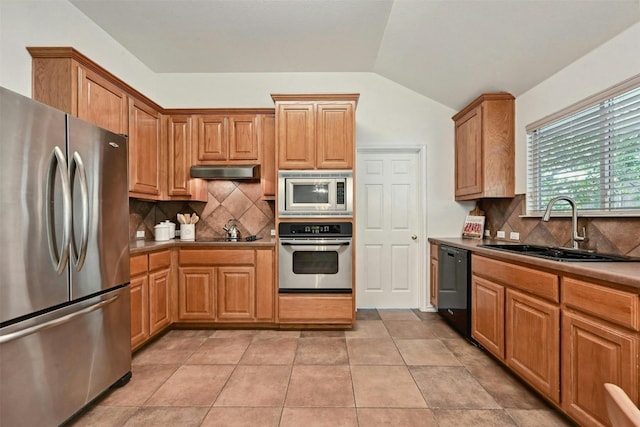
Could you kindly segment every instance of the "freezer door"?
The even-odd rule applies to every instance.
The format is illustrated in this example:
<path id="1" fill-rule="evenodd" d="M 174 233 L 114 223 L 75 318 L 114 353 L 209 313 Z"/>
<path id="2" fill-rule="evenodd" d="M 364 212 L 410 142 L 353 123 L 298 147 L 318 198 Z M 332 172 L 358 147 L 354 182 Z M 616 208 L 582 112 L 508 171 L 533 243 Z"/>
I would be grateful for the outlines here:
<path id="1" fill-rule="evenodd" d="M 2 215 L 0 270 L 0 323 L 66 302 L 69 298 L 68 275 L 65 265 L 64 230 L 63 231 L 64 215 L 62 192 L 64 181 L 62 177 L 67 174 L 65 128 L 65 115 L 61 112 L 0 87 L 0 145 L 2 152 L 0 156 L 0 211 Z M 47 188 L 51 189 L 51 197 L 47 200 Z M 50 253 L 48 235 L 54 252 Z"/>
<path id="2" fill-rule="evenodd" d="M 130 334 L 129 285 L 118 289 L 0 329 L 0 374 L 2 391 L 0 395 L 0 426 L 54 426 L 59 425 L 104 391 L 129 373 L 131 369 Z"/>
<path id="3" fill-rule="evenodd" d="M 73 197 L 73 225 L 70 261 L 71 277 L 71 299 L 75 300 L 129 282 L 129 231 L 128 227 L 129 213 L 127 173 L 127 141 L 125 137 L 115 134 L 73 117 L 68 116 L 69 154 L 69 173 Z"/>

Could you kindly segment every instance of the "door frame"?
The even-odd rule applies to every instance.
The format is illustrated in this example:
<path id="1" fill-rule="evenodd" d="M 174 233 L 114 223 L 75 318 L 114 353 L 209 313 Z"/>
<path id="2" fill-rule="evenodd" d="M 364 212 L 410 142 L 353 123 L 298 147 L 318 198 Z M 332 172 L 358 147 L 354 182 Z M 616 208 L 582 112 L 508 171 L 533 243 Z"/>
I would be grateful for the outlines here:
<path id="1" fill-rule="evenodd" d="M 377 153 L 388 154 L 399 153 L 414 153 L 418 155 L 417 164 L 418 169 L 417 173 L 418 177 L 417 188 L 420 199 L 417 204 L 420 208 L 419 217 L 420 218 L 416 233 L 418 236 L 418 256 L 419 260 L 418 265 L 418 307 L 420 311 L 434 311 L 431 302 L 427 300 L 430 294 L 428 289 L 427 276 L 427 232 L 428 228 L 427 213 L 427 145 L 378 145 L 380 146 L 362 147 L 356 147 L 356 165 L 360 154 Z M 358 223 L 357 219 L 359 198 L 357 196 L 355 208 L 356 216 L 356 236 L 358 229 Z M 358 171 L 356 166 L 354 182 L 354 188 L 357 188 Z M 357 263 L 355 268 L 357 272 Z"/>

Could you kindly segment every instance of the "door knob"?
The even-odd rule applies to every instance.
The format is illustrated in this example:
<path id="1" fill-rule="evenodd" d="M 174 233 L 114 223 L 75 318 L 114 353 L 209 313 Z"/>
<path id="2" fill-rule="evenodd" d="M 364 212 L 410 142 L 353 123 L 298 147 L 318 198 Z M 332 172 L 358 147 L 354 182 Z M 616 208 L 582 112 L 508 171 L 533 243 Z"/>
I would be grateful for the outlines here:
<path id="1" fill-rule="evenodd" d="M 413 240 L 417 240 L 418 236 L 414 234 L 414 235 L 411 236 L 412 241 Z"/>

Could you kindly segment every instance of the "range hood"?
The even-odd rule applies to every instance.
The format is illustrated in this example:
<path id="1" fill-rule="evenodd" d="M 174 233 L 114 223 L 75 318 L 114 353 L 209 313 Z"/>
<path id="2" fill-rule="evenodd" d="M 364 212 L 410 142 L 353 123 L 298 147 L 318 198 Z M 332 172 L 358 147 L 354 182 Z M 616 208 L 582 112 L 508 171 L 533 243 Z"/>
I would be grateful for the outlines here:
<path id="1" fill-rule="evenodd" d="M 221 166 L 206 166 L 191 166 L 190 173 L 192 178 L 212 179 L 241 180 L 255 180 L 260 179 L 260 169 L 259 165 L 243 165 Z"/>

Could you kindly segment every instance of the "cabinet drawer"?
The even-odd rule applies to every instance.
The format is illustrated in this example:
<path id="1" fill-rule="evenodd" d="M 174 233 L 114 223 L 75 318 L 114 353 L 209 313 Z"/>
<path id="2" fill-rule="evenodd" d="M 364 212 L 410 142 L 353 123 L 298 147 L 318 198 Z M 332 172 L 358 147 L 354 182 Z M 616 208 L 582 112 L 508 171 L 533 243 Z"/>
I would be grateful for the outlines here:
<path id="1" fill-rule="evenodd" d="M 149 254 L 149 271 L 153 271 L 162 268 L 167 268 L 171 265 L 171 260 L 170 251 L 166 251 L 156 252 Z"/>
<path id="2" fill-rule="evenodd" d="M 179 253 L 179 265 L 202 265 L 211 266 L 222 265 L 226 266 L 235 265 L 254 265 L 254 251 L 250 250 L 202 249 L 182 249 Z"/>
<path id="3" fill-rule="evenodd" d="M 583 281 L 576 279 L 566 277 L 562 279 L 562 300 L 565 306 L 577 309 L 584 312 L 592 314 L 598 317 L 635 330 L 640 330 L 639 305 L 639 296 L 636 294 L 606 287 Z"/>
<path id="4" fill-rule="evenodd" d="M 146 274 L 148 269 L 148 259 L 147 254 L 139 254 L 141 255 L 130 256 L 130 276 L 134 276 L 142 274 Z"/>
<path id="5" fill-rule="evenodd" d="M 315 295 L 279 295 L 279 320 L 283 323 L 320 323 L 343 324 L 351 324 L 353 317 L 353 302 L 351 296 Z"/>
<path id="6" fill-rule="evenodd" d="M 559 280 L 557 275 L 541 271 L 480 256 L 473 256 L 472 261 L 472 269 L 474 274 L 502 283 L 510 287 L 520 289 L 530 293 L 555 302 L 559 302 Z"/>

